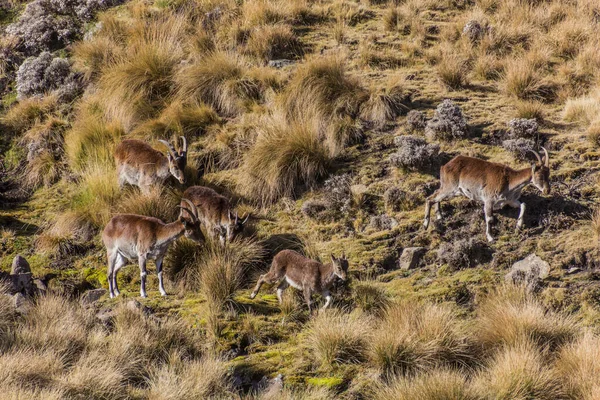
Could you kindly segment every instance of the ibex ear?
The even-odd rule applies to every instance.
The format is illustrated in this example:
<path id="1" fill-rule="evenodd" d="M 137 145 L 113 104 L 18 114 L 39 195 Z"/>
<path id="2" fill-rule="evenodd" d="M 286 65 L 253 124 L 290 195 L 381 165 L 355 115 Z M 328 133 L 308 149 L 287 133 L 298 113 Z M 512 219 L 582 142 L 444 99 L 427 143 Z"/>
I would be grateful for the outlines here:
<path id="1" fill-rule="evenodd" d="M 345 250 L 342 254 L 341 259 L 346 260 L 347 260 L 345 253 Z"/>
<path id="2" fill-rule="evenodd" d="M 331 255 L 331 259 L 334 263 L 335 262 L 337 261 L 336 257 L 332 254 Z"/>

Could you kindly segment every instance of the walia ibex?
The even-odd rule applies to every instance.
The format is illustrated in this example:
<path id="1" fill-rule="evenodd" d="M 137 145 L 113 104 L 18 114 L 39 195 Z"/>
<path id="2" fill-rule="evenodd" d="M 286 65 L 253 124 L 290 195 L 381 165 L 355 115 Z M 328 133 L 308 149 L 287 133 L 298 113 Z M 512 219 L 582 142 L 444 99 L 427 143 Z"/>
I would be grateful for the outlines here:
<path id="1" fill-rule="evenodd" d="M 330 305 L 332 298 L 330 291 L 337 277 L 344 281 L 347 279 L 348 261 L 343 253 L 340 259 L 331 254 L 331 263 L 325 264 L 309 259 L 292 250 L 283 250 L 276 255 L 273 260 L 269 271 L 265 274 L 261 275 L 250 297 L 254 299 L 258 293 L 263 283 L 273 284 L 279 282 L 277 289 L 277 296 L 280 303 L 282 302 L 282 292 L 290 286 L 303 291 L 304 297 L 311 313 L 311 298 L 313 293 L 321 293 L 326 300 L 323 309 L 327 308 Z"/>
<path id="2" fill-rule="evenodd" d="M 222 245 L 224 245 L 226 240 L 231 241 L 243 231 L 245 224 L 250 216 L 248 215 L 244 218 L 239 218 L 237 212 L 234 213 L 229 199 L 219 194 L 211 188 L 200 186 L 192 186 L 184 192 L 182 201 L 189 200 L 198 208 L 198 217 L 205 226 L 210 235 L 214 237 L 218 236 Z"/>
<path id="3" fill-rule="evenodd" d="M 147 297 L 145 286 L 146 280 L 146 261 L 154 258 L 159 281 L 159 288 L 161 295 L 166 296 L 166 292 L 163 285 L 162 267 L 163 259 L 171 243 L 183 235 L 197 242 L 205 241 L 201 229 L 201 224 L 197 217 L 197 211 L 193 203 L 187 201 L 187 207 L 181 209 L 190 216 L 190 219 L 180 217 L 177 221 L 167 224 L 156 218 L 138 215 L 126 214 L 115 215 L 109 222 L 102 233 L 102 240 L 107 250 L 108 262 L 108 271 L 107 276 L 109 287 L 109 293 L 111 298 L 119 295 L 117 280 L 117 272 L 130 260 L 137 259 L 140 267 L 141 284 L 140 293 L 141 297 Z"/>
<path id="4" fill-rule="evenodd" d="M 187 142 L 184 136 L 181 136 L 182 146 L 178 152 L 173 145 L 164 140 L 158 140 L 167 147 L 168 151 L 166 156 L 143 141 L 132 139 L 123 140 L 117 147 L 115 151 L 115 157 L 117 169 L 119 186 L 121 187 L 126 183 L 139 187 L 143 192 L 147 193 L 154 185 L 161 184 L 171 175 L 175 177 L 181 184 L 185 183 L 184 171 L 187 163 Z"/>
<path id="5" fill-rule="evenodd" d="M 542 147 L 544 154 L 543 160 L 539 153 L 532 151 L 538 162 L 524 169 L 515 170 L 504 165 L 464 156 L 457 156 L 440 168 L 440 176 L 441 186 L 434 194 L 427 199 L 425 213 L 424 226 L 426 230 L 430 220 L 430 211 L 432 204 L 436 204 L 436 211 L 437 219 L 441 219 L 440 204 L 442 200 L 462 194 L 471 199 L 483 202 L 486 225 L 486 235 L 489 242 L 495 241 L 490 232 L 490 224 L 493 219 L 493 210 L 498 210 L 507 205 L 516 208 L 520 208 L 517 224 L 517 230 L 522 227 L 526 207 L 524 203 L 519 201 L 522 189 L 527 185 L 531 183 L 546 195 L 550 193 L 550 180 L 549 157 L 547 150 Z"/>

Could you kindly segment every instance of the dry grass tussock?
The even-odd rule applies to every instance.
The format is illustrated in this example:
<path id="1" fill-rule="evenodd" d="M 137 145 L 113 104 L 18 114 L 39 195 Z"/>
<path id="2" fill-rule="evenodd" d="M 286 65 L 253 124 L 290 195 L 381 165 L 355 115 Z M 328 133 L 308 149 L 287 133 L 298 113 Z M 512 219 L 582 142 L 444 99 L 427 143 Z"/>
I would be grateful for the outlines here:
<path id="1" fill-rule="evenodd" d="M 383 314 L 382 321 L 375 331 L 369 347 L 369 359 L 372 365 L 383 374 L 396 373 L 409 373 L 420 370 L 425 370 L 438 366 L 466 366 L 473 362 L 476 357 L 473 341 L 463 321 L 458 318 L 455 310 L 445 306 L 433 304 L 408 302 L 391 305 Z"/>
<path id="2" fill-rule="evenodd" d="M 371 318 L 363 314 L 355 312 L 349 314 L 338 309 L 321 310 L 310 323 L 305 341 L 306 348 L 310 353 L 317 365 L 325 369 L 330 369 L 337 365 L 359 363 L 365 360 L 371 332 Z"/>
<path id="3" fill-rule="evenodd" d="M 597 120 L 600 112 L 600 89 L 596 88 L 589 95 L 567 100 L 564 109 L 564 120 L 571 122 L 580 122 L 587 125 L 590 125 Z"/>
<path id="4" fill-rule="evenodd" d="M 0 122 L 14 133 L 22 133 L 36 124 L 41 122 L 47 118 L 49 114 L 53 112 L 57 106 L 57 99 L 51 96 L 47 96 L 42 99 L 34 97 L 22 100 L 13 106 L 4 114 L 0 120 Z"/>
<path id="5" fill-rule="evenodd" d="M 240 189 L 255 201 L 266 205 L 282 197 L 294 195 L 300 187 L 308 188 L 312 186 L 320 179 L 326 176 L 333 160 L 329 151 L 316 131 L 309 125 L 293 122 L 288 124 L 281 118 L 275 118 L 263 126 L 254 145 L 245 155 L 242 167 L 243 175 L 239 182 Z"/>
<path id="6" fill-rule="evenodd" d="M 527 338 L 542 348 L 548 347 L 555 348 L 574 339 L 580 330 L 573 317 L 553 312 L 544 307 L 540 302 L 523 287 L 513 286 L 507 286 L 500 289 L 494 294 L 488 297 L 479 307 L 478 316 L 475 323 L 476 337 L 485 349 L 492 349 L 506 345 L 517 345 Z"/>
<path id="7" fill-rule="evenodd" d="M 4 349 L 0 359 L 0 388 L 4 394 L 20 393 L 22 395 L 8 398 L 47 399 L 67 399 L 82 398 L 94 400 L 131 398 L 134 393 L 142 394 L 158 399 L 182 398 L 172 395 L 179 393 L 188 398 L 205 398 L 227 393 L 229 386 L 226 367 L 221 361 L 202 355 L 202 341 L 197 332 L 178 319 L 152 319 L 134 306 L 121 304 L 116 307 L 110 324 L 102 325 L 95 318 L 92 310 L 82 308 L 78 302 L 54 295 L 39 297 L 26 315 L 19 319 L 8 319 L 10 313 L 2 314 L 4 323 L 13 331 L 13 340 L 3 342 Z M 172 392 L 176 386 L 179 391 Z"/>
<path id="8" fill-rule="evenodd" d="M 482 371 L 474 378 L 473 385 L 477 393 L 484 398 L 523 399 L 533 398 L 543 400 L 548 400 L 569 398 L 569 395 L 556 371 L 549 367 L 547 362 L 535 343 L 524 339 L 506 346 L 497 353 L 488 364 L 486 369 Z"/>
<path id="9" fill-rule="evenodd" d="M 567 386 L 576 397 L 585 400 L 597 399 L 600 394 L 600 384 L 597 378 L 600 373 L 600 338 L 590 332 L 587 332 L 573 342 L 563 347 L 559 352 L 559 357 L 556 363 L 556 369 L 567 382 Z"/>
<path id="10" fill-rule="evenodd" d="M 375 390 L 373 399 L 380 400 L 420 400 L 443 399 L 475 400 L 479 398 L 471 387 L 464 375 L 458 371 L 445 369 L 436 369 L 429 372 L 413 377 L 400 377 L 393 380 L 388 384 L 378 386 Z"/>

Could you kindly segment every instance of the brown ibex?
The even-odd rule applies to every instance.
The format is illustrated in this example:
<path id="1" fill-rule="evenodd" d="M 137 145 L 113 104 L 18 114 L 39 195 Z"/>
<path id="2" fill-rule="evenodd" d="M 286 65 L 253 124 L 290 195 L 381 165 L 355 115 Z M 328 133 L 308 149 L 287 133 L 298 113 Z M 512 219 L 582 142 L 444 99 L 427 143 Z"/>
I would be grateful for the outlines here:
<path id="1" fill-rule="evenodd" d="M 187 200 L 191 201 L 198 209 L 198 216 L 201 221 L 206 227 L 207 231 L 214 237 L 219 236 L 220 242 L 224 245 L 226 240 L 232 241 L 238 234 L 242 233 L 244 226 L 250 216 L 248 215 L 244 218 L 239 218 L 237 212 L 233 213 L 231 203 L 229 199 L 219 194 L 211 188 L 200 186 L 191 186 L 183 194 L 182 201 Z"/>
<path id="2" fill-rule="evenodd" d="M 188 219 L 181 217 L 176 221 L 167 224 L 156 218 L 130 214 L 122 214 L 114 216 L 103 230 L 102 239 L 107 250 L 108 262 L 108 272 L 107 276 L 109 287 L 109 293 L 111 298 L 119 295 L 117 280 L 117 272 L 130 260 L 137 259 L 140 268 L 141 284 L 140 293 L 141 297 L 147 297 L 145 288 L 146 278 L 146 261 L 154 258 L 159 281 L 159 288 L 161 295 L 166 296 L 166 292 L 163 285 L 162 267 L 163 259 L 171 243 L 183 235 L 197 242 L 205 241 L 201 229 L 201 224 L 197 217 L 197 210 L 191 202 L 185 202 L 189 207 L 181 208 L 192 218 Z"/>
<path id="3" fill-rule="evenodd" d="M 515 170 L 504 165 L 464 156 L 457 156 L 440 168 L 440 176 L 441 186 L 434 194 L 427 199 L 425 211 L 424 226 L 426 230 L 430 220 L 430 211 L 432 204 L 436 204 L 436 213 L 437 219 L 441 219 L 440 204 L 442 200 L 462 194 L 471 199 L 483 202 L 486 225 L 486 235 L 489 242 L 495 241 L 490 232 L 490 224 L 493 219 L 493 210 L 498 210 L 506 205 L 516 208 L 520 208 L 517 224 L 517 230 L 521 228 L 526 207 L 524 203 L 519 201 L 522 189 L 527 185 L 531 183 L 546 195 L 550 193 L 550 180 L 549 157 L 547 150 L 542 147 L 544 154 L 543 160 L 539 153 L 532 151 L 538 162 L 529 167 L 519 170 Z"/>
<path id="4" fill-rule="evenodd" d="M 277 296 L 280 303 L 282 302 L 282 292 L 290 286 L 302 291 L 310 313 L 311 309 L 311 298 L 313 293 L 321 293 L 326 301 L 322 309 L 326 308 L 330 305 L 332 298 L 330 292 L 331 288 L 338 277 L 343 281 L 347 279 L 348 262 L 344 254 L 340 258 L 336 258 L 332 253 L 331 258 L 331 263 L 325 264 L 309 259 L 292 250 L 282 250 L 273 259 L 270 269 L 266 274 L 261 275 L 250 297 L 254 299 L 258 293 L 263 283 L 273 284 L 279 282 L 277 289 Z"/>
<path id="5" fill-rule="evenodd" d="M 185 183 L 184 171 L 187 163 L 187 140 L 182 136 L 182 146 L 178 152 L 173 145 L 164 140 L 158 140 L 167 147 L 168 151 L 166 156 L 143 141 L 132 139 L 123 140 L 117 147 L 115 151 L 115 157 L 117 169 L 119 186 L 121 187 L 126 183 L 139 187 L 143 192 L 147 193 L 154 185 L 161 184 L 171 175 L 175 177 L 181 184 Z"/>

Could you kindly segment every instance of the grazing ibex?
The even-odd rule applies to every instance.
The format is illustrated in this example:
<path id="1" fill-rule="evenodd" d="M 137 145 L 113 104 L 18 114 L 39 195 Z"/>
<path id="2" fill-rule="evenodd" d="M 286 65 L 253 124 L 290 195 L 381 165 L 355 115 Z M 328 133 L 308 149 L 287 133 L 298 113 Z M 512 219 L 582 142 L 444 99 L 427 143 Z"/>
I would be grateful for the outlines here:
<path id="1" fill-rule="evenodd" d="M 182 200 L 182 206 L 185 199 L 190 201 L 198 208 L 198 216 L 201 221 L 206 227 L 207 231 L 214 237 L 218 235 L 222 245 L 224 245 L 226 240 L 232 241 L 238 234 L 242 233 L 244 226 L 248 219 L 249 215 L 244 218 L 238 218 L 238 212 L 233 213 L 231 204 L 229 199 L 219 194 L 211 188 L 200 186 L 191 186 L 183 193 Z"/>
<path id="2" fill-rule="evenodd" d="M 146 194 L 152 186 L 163 183 L 170 175 L 174 176 L 181 184 L 185 183 L 184 171 L 187 163 L 187 140 L 182 136 L 182 146 L 180 151 L 177 151 L 172 144 L 164 140 L 158 140 L 167 147 L 168 151 L 166 156 L 143 141 L 132 139 L 123 140 L 117 147 L 115 151 L 115 157 L 117 168 L 119 186 L 121 187 L 126 183 L 137 186 Z"/>
<path id="3" fill-rule="evenodd" d="M 498 210 L 507 205 L 516 208 L 520 208 L 517 224 L 517 230 L 521 228 L 526 207 L 524 203 L 519 201 L 522 189 L 527 185 L 531 183 L 546 195 L 550 193 L 550 180 L 549 157 L 547 150 L 542 147 L 544 154 L 543 160 L 539 153 L 532 151 L 538 162 L 530 167 L 519 170 L 514 170 L 504 165 L 464 156 L 457 156 L 440 168 L 440 176 L 441 186 L 434 194 L 427 199 L 425 211 L 424 226 L 426 230 L 430 220 L 430 208 L 435 202 L 437 219 L 441 219 L 440 206 L 441 201 L 461 194 L 473 200 L 478 200 L 484 202 L 484 209 L 486 225 L 486 235 L 489 242 L 495 241 L 490 232 L 490 224 L 493 218 L 493 210 Z"/>
<path id="4" fill-rule="evenodd" d="M 197 217 L 197 210 L 191 202 L 186 202 L 189 208 L 181 207 L 191 218 L 190 220 L 180 217 L 177 221 L 166 224 L 157 218 L 128 214 L 115 215 L 109 222 L 103 231 L 102 240 L 107 250 L 108 262 L 108 272 L 107 276 L 110 296 L 112 298 L 119 295 L 117 283 L 117 272 L 130 260 L 137 259 L 140 267 L 141 283 L 140 293 L 141 297 L 147 297 L 145 288 L 146 278 L 146 263 L 148 259 L 154 259 L 156 266 L 159 282 L 160 295 L 167 296 L 163 284 L 162 267 L 163 259 L 171 243 L 183 235 L 197 242 L 204 242 L 204 236 L 200 228 L 201 224 Z"/>
<path id="5" fill-rule="evenodd" d="M 290 286 L 303 291 L 304 297 L 311 313 L 311 297 L 314 292 L 321 293 L 326 300 L 323 309 L 327 308 L 330 304 L 332 299 L 330 290 L 338 276 L 343 282 L 347 278 L 348 262 L 344 254 L 340 258 L 336 258 L 332 253 L 331 258 L 331 263 L 325 264 L 309 259 L 292 250 L 283 250 L 274 257 L 269 271 L 265 275 L 261 275 L 250 297 L 254 299 L 258 293 L 263 283 L 273 284 L 279 282 L 277 289 L 277 296 L 280 303 L 282 302 L 282 292 Z"/>

